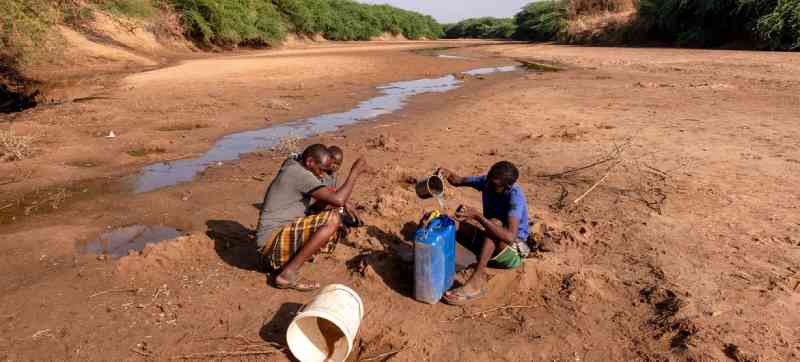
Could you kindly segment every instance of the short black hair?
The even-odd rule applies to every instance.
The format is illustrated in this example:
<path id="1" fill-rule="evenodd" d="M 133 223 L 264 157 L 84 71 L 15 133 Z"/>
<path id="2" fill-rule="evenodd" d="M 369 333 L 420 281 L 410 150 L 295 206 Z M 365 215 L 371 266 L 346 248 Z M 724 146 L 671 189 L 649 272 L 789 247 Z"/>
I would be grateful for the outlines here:
<path id="1" fill-rule="evenodd" d="M 502 161 L 493 165 L 490 170 L 488 174 L 488 178 L 493 179 L 498 179 L 502 181 L 505 185 L 510 186 L 517 182 L 519 176 L 519 172 L 517 168 L 513 163 L 506 161 Z"/>
<path id="2" fill-rule="evenodd" d="M 343 157 L 344 153 L 342 149 L 340 147 L 333 145 L 335 146 L 332 146 L 328 147 L 328 151 L 329 151 L 332 157 L 341 156 Z"/>
<path id="3" fill-rule="evenodd" d="M 326 156 L 330 157 L 331 153 L 325 145 L 321 144 L 314 144 L 307 147 L 302 154 L 301 158 L 304 162 L 309 159 L 312 159 L 319 163 L 321 163 Z"/>

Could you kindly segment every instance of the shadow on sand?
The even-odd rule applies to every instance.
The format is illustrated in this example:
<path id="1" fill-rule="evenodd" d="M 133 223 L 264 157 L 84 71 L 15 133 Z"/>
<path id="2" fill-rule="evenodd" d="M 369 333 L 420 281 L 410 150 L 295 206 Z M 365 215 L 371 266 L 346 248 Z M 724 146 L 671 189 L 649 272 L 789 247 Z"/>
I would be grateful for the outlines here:
<path id="1" fill-rule="evenodd" d="M 259 335 L 265 342 L 285 347 L 282 351 L 286 358 L 292 361 L 298 361 L 291 353 L 288 348 L 288 344 L 286 338 L 286 332 L 291 322 L 302 307 L 302 305 L 297 303 L 284 303 L 275 314 L 272 320 L 262 326 Z"/>
<path id="2" fill-rule="evenodd" d="M 238 222 L 229 220 L 210 220 L 206 222 L 207 228 L 207 234 L 214 242 L 215 246 L 215 250 L 221 259 L 228 264 L 237 268 L 248 270 L 263 271 L 257 251 L 254 231 L 247 228 Z"/>

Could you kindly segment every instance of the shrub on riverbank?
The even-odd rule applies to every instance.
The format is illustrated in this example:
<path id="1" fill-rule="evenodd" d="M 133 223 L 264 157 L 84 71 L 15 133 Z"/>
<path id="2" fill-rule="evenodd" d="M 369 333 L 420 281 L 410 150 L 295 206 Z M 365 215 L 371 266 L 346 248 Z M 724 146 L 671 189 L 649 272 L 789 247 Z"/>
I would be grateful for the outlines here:
<path id="1" fill-rule="evenodd" d="M 515 15 L 514 19 L 516 26 L 516 31 L 513 36 L 517 40 L 534 40 L 545 41 L 554 40 L 563 30 L 567 25 L 567 0 L 549 0 L 547 1 L 539 1 L 528 4 L 520 12 Z"/>
<path id="2" fill-rule="evenodd" d="M 468 19 L 446 27 L 446 37 L 451 38 L 462 37 L 483 38 L 487 37 L 542 41 L 585 42 L 603 41 L 626 42 L 656 41 L 670 43 L 680 46 L 713 47 L 735 42 L 747 44 L 755 48 L 790 50 L 800 49 L 800 0 L 709 0 L 703 1 L 681 0 L 544 0 L 530 3 L 514 16 L 514 36 L 507 36 L 508 32 L 491 32 L 492 36 L 486 36 L 490 28 L 503 19 L 484 18 Z"/>
<path id="3" fill-rule="evenodd" d="M 401 34 L 409 39 L 429 38 L 434 39 L 442 36 L 442 28 L 432 17 L 386 5 L 368 5 L 347 0 L 165 0 L 172 3 L 183 16 L 184 24 L 190 36 L 200 40 L 205 44 L 232 45 L 243 43 L 252 45 L 267 44 L 282 40 L 287 32 L 305 33 L 309 34 L 320 33 L 330 40 L 368 40 L 384 33 Z"/>
<path id="4" fill-rule="evenodd" d="M 45 49 L 48 42 L 48 34 L 57 20 L 58 14 L 52 2 L 47 0 L 6 0 L 0 13 L 0 74 L 9 72 L 17 63 L 29 61 L 42 53 Z"/>
<path id="5" fill-rule="evenodd" d="M 674 42 L 679 45 L 696 46 L 718 46 L 728 42 L 743 41 L 753 42 L 758 48 L 785 49 L 800 49 L 800 0 L 720 0 L 698 1 L 674 0 L 641 0 L 639 6 L 639 15 L 641 19 L 652 24 L 651 36 L 664 41 Z"/>
<path id="6" fill-rule="evenodd" d="M 323 34 L 329 40 L 366 40 L 387 33 L 404 36 L 409 39 L 436 39 L 443 35 L 442 26 L 430 16 L 385 5 L 370 5 L 348 0 L 90 0 L 84 1 L 62 0 L 5 0 L 0 15 L 0 66 L 7 66 L 14 62 L 24 63 L 35 57 L 36 53 L 49 41 L 56 43 L 55 36 L 50 36 L 54 25 L 60 23 L 79 28 L 93 20 L 95 10 L 102 10 L 117 16 L 143 20 L 153 20 L 161 12 L 175 12 L 180 16 L 186 35 L 193 40 L 205 45 L 233 46 L 244 45 L 257 46 L 277 43 L 285 39 L 287 33 Z"/>
<path id="7" fill-rule="evenodd" d="M 276 7 L 268 1 L 232 0 L 170 0 L 182 17 L 186 32 L 189 37 L 207 45 L 215 44 L 224 46 L 247 45 L 260 45 L 269 44 L 283 39 L 286 31 Z"/>
<path id="8" fill-rule="evenodd" d="M 769 47 L 773 49 L 791 49 L 795 50 L 800 49 L 800 0 L 780 0 L 771 10 L 760 17 L 756 23 L 755 28 L 760 38 L 767 42 Z"/>
<path id="9" fill-rule="evenodd" d="M 468 19 L 454 24 L 448 24 L 444 26 L 444 37 L 449 39 L 466 38 L 495 39 L 507 39 L 512 37 L 516 30 L 516 24 L 512 18 L 505 18 L 483 17 L 481 18 Z"/>

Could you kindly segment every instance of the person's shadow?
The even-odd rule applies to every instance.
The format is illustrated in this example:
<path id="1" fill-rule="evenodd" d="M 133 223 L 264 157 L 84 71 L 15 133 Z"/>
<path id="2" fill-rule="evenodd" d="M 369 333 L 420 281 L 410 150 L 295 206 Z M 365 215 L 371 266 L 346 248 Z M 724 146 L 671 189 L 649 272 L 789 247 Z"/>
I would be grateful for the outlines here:
<path id="1" fill-rule="evenodd" d="M 303 306 L 297 303 L 284 303 L 278 310 L 270 321 L 262 326 L 259 332 L 259 336 L 266 342 L 284 347 L 282 351 L 287 358 L 292 361 L 297 361 L 288 348 L 288 344 L 286 338 L 286 332 L 291 322 Z"/>
<path id="2" fill-rule="evenodd" d="M 404 297 L 413 298 L 413 244 L 408 241 L 409 230 L 416 229 L 416 224 L 409 223 L 403 229 L 400 235 L 391 233 L 372 225 L 367 227 L 367 234 L 385 246 L 385 251 L 365 251 L 346 262 L 348 269 L 355 272 L 366 274 L 367 268 L 372 269 L 383 282 L 391 289 Z"/>
<path id="3" fill-rule="evenodd" d="M 347 261 L 348 270 L 362 272 L 368 267 L 375 271 L 375 272 L 387 286 L 402 296 L 414 299 L 414 240 L 418 225 L 412 222 L 407 222 L 402 228 L 399 235 L 387 232 L 375 226 L 368 226 L 368 235 L 376 239 L 385 246 L 385 251 L 371 251 L 363 253 Z M 457 243 L 456 248 L 456 271 L 461 271 L 477 262 L 476 255 Z"/>
<path id="4" fill-rule="evenodd" d="M 209 220 L 207 223 L 207 234 L 214 242 L 215 246 L 215 250 L 221 259 L 230 265 L 241 269 L 262 271 L 260 260 L 257 250 L 255 238 L 255 233 L 238 222 L 227 220 Z"/>

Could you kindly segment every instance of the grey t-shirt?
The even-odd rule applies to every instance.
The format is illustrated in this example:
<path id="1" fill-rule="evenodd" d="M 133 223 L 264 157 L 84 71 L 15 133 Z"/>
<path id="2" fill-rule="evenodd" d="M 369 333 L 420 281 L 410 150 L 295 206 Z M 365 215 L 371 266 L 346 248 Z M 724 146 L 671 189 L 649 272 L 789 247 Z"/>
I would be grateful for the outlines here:
<path id="1" fill-rule="evenodd" d="M 264 247 L 274 230 L 305 216 L 311 201 L 310 194 L 325 186 L 322 180 L 304 167 L 296 160 L 291 158 L 286 160 L 267 190 L 261 210 L 257 231 L 257 242 L 259 247 Z"/>
<path id="2" fill-rule="evenodd" d="M 325 174 L 323 177 L 323 182 L 325 185 L 327 187 L 335 189 L 337 188 L 337 178 L 335 173 L 333 174 Z"/>

